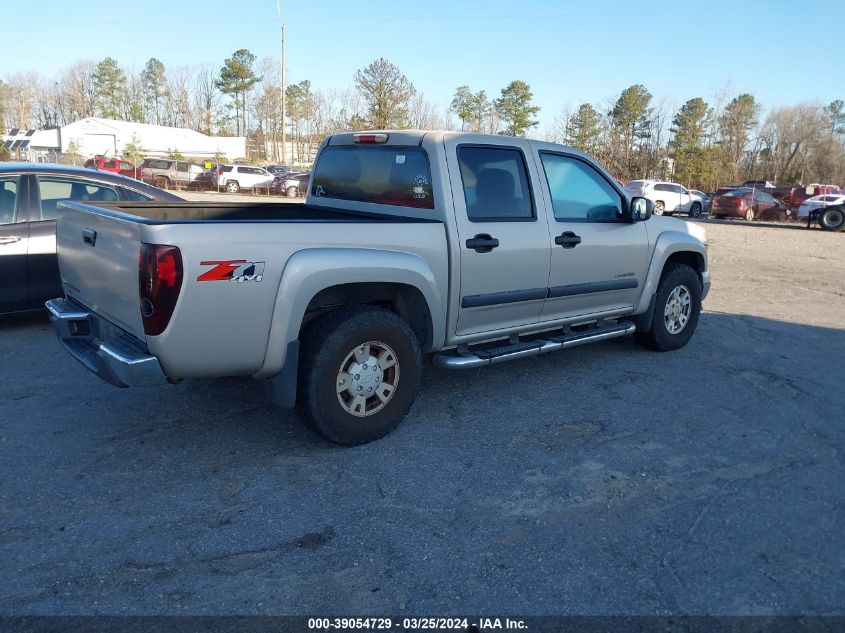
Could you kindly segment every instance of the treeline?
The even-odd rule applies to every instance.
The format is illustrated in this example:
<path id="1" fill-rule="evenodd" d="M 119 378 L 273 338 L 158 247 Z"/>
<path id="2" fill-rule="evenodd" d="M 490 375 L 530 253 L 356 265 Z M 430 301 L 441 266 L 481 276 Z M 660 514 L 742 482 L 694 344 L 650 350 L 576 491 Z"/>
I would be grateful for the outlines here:
<path id="1" fill-rule="evenodd" d="M 520 80 L 512 81 L 495 96 L 460 85 L 448 106 L 431 103 L 395 65 L 382 57 L 356 72 L 346 90 L 318 90 L 307 80 L 285 87 L 286 134 L 294 161 L 307 162 L 315 145 L 327 135 L 348 129 L 385 128 L 453 129 L 539 138 L 565 143 L 594 155 L 620 180 L 639 178 L 670 178 L 691 187 L 710 190 L 719 185 L 753 178 L 771 180 L 781 184 L 820 182 L 842 184 L 845 180 L 845 105 L 840 99 L 828 105 L 809 103 L 774 108 L 765 114 L 752 94 L 720 95 L 709 103 L 701 96 L 690 99 L 677 109 L 656 101 L 644 85 L 634 84 L 606 103 L 565 106 L 554 122 L 540 131 L 531 86 Z M 168 67 L 153 57 L 141 69 L 125 68 L 110 56 L 99 62 L 79 61 L 50 79 L 33 72 L 19 73 L 0 79 L 0 129 L 60 126 L 90 115 L 193 129 L 207 134 L 247 136 L 251 158 L 280 161 L 281 117 L 281 85 L 278 61 L 269 57 L 259 61 L 249 50 L 241 49 L 218 65 Z"/>

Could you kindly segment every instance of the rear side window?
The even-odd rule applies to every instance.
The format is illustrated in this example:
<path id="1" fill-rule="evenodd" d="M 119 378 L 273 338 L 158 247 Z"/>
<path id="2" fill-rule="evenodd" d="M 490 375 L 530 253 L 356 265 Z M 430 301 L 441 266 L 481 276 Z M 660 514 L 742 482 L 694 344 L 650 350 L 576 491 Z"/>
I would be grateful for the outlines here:
<path id="1" fill-rule="evenodd" d="M 11 224 L 15 222 L 16 218 L 16 214 L 18 187 L 18 177 L 5 177 L 0 179 L 0 225 Z"/>
<path id="2" fill-rule="evenodd" d="M 97 160 L 93 159 L 90 159 L 86 160 L 83 166 L 86 168 L 95 168 L 97 164 Z"/>
<path id="3" fill-rule="evenodd" d="M 672 189 L 671 185 L 661 184 L 656 184 L 654 188 L 657 191 L 672 191 Z"/>
<path id="4" fill-rule="evenodd" d="M 104 185 L 57 177 L 38 177 L 38 184 L 41 203 L 41 220 L 56 219 L 58 212 L 57 206 L 59 202 L 67 200 L 96 203 L 117 201 L 119 198 L 116 190 Z"/>
<path id="5" fill-rule="evenodd" d="M 430 209 L 434 207 L 428 156 L 422 148 L 403 146 L 329 146 L 322 151 L 316 165 L 310 193 L 317 197 Z"/>
<path id="6" fill-rule="evenodd" d="M 457 152 L 469 220 L 474 222 L 489 221 L 520 221 L 531 220 L 535 217 L 532 198 L 523 153 L 519 150 L 510 148 L 475 146 L 460 146 Z"/>
<path id="7" fill-rule="evenodd" d="M 224 165 L 219 168 L 219 169 L 221 173 L 225 173 L 232 172 L 233 167 L 232 166 Z"/>

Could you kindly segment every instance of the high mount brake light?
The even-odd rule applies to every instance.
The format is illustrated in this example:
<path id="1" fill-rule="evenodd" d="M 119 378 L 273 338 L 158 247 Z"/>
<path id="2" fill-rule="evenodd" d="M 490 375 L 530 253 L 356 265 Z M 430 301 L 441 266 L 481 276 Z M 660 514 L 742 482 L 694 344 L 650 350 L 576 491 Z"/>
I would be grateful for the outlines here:
<path id="1" fill-rule="evenodd" d="M 146 335 L 159 335 L 166 329 L 172 316 L 180 292 L 183 275 L 183 267 L 180 249 L 173 246 L 142 243 L 139 258 L 139 295 L 144 331 Z"/>
<path id="2" fill-rule="evenodd" d="M 361 134 L 357 133 L 353 135 L 353 142 L 359 144 L 379 144 L 386 143 L 388 139 L 388 134 L 384 133 L 377 133 Z"/>

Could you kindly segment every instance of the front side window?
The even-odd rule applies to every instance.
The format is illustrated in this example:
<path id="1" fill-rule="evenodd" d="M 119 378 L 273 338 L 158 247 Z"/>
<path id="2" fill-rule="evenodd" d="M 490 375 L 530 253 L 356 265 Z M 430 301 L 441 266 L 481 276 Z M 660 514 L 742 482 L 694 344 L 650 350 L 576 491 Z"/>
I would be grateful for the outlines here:
<path id="1" fill-rule="evenodd" d="M 622 201 L 620 195 L 597 170 L 588 164 L 576 158 L 555 154 L 541 152 L 541 159 L 550 191 L 555 219 L 561 221 L 619 221 L 622 217 Z"/>
<path id="2" fill-rule="evenodd" d="M 531 192 L 523 153 L 518 149 L 488 146 L 460 146 L 457 151 L 468 217 L 473 222 L 488 221 L 519 221 L 532 220 L 535 216 Z"/>
<path id="3" fill-rule="evenodd" d="M 57 204 L 62 201 L 99 202 L 117 201 L 119 197 L 115 189 L 104 185 L 57 177 L 44 177 L 38 176 L 38 183 L 41 202 L 41 220 L 47 220 L 56 219 L 58 212 Z"/>
<path id="4" fill-rule="evenodd" d="M 422 148 L 409 146 L 355 145 L 351 146 L 330 146 L 323 149 L 317 161 L 311 186 L 311 194 L 316 197 L 429 209 L 433 209 L 434 205 L 430 171 L 427 154 Z"/>
<path id="5" fill-rule="evenodd" d="M 4 177 L 0 179 L 0 225 L 11 224 L 15 222 L 17 214 L 16 212 L 19 187 L 19 177 Z"/>
<path id="6" fill-rule="evenodd" d="M 152 200 L 152 198 L 133 190 L 127 188 L 119 187 L 118 191 L 122 200 L 136 201 L 142 202 Z"/>

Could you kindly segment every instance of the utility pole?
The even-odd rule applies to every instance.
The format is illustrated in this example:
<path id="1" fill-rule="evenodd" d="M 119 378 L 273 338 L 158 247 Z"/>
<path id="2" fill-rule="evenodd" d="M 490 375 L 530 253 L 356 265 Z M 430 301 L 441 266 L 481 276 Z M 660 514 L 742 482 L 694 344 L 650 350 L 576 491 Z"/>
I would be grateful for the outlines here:
<path id="1" fill-rule="evenodd" d="M 282 19 L 279 0 L 276 1 L 277 14 L 280 22 L 281 42 L 281 53 L 280 57 L 281 69 L 281 83 L 280 87 L 281 109 L 281 163 L 285 165 L 287 161 L 286 148 L 286 100 L 285 96 L 286 88 L 285 40 L 285 25 Z"/>

